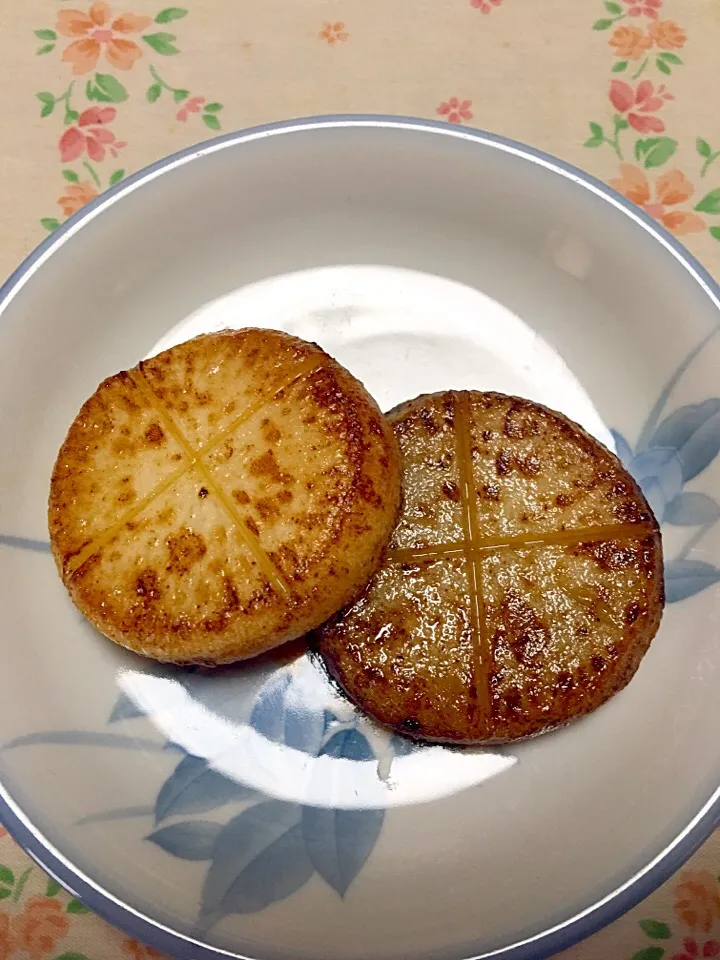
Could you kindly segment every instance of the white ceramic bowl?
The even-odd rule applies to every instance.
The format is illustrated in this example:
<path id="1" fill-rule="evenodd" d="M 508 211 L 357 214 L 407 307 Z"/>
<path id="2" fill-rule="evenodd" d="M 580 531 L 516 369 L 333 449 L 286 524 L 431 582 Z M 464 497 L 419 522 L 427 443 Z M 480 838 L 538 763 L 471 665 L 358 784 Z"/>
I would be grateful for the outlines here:
<path id="1" fill-rule="evenodd" d="M 457 960 L 471 956 L 538 957 L 566 946 L 629 907 L 672 871 L 713 828 L 720 806 L 718 591 L 720 555 L 720 435 L 718 290 L 699 265 L 649 218 L 593 179 L 542 154 L 485 134 L 427 122 L 373 117 L 298 121 L 225 137 L 161 162 L 98 199 L 47 241 L 2 288 L 0 310 L 0 606 L 4 648 L 0 685 L 0 817 L 44 867 L 108 919 L 180 958 L 249 957 L 265 960 Z M 93 632 L 71 605 L 46 549 L 46 502 L 50 469 L 67 426 L 100 379 L 169 344 L 211 329 L 249 325 L 274 326 L 319 342 L 363 380 L 385 409 L 418 393 L 452 387 L 513 391 L 561 409 L 617 450 L 643 484 L 664 527 L 669 603 L 660 633 L 628 689 L 581 723 L 522 745 L 492 750 L 420 749 L 376 729 L 339 697 L 312 661 L 294 651 L 217 672 L 169 670 L 126 654 Z"/>

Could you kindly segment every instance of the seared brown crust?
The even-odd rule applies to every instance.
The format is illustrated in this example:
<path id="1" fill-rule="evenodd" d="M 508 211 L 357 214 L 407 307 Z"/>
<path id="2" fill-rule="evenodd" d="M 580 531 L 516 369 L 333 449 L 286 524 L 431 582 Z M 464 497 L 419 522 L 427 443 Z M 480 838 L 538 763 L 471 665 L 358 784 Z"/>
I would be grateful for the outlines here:
<path id="1" fill-rule="evenodd" d="M 441 741 L 498 743 L 539 734 L 598 707 L 630 681 L 658 628 L 664 603 L 661 541 L 658 526 L 640 490 L 615 456 L 566 417 L 528 401 L 492 393 L 445 393 L 419 397 L 390 413 L 403 459 L 404 505 L 382 565 L 359 600 L 318 630 L 319 648 L 331 672 L 352 698 L 377 720 L 416 738 Z"/>
<path id="2" fill-rule="evenodd" d="M 247 329 L 198 337 L 104 381 L 80 411 L 61 448 L 52 477 L 49 505 L 50 541 L 60 574 L 77 606 L 100 631 L 123 646 L 157 659 L 181 663 L 223 663 L 248 657 L 306 633 L 355 597 L 375 570 L 396 519 L 400 500 L 399 451 L 392 429 L 362 385 L 317 346 L 277 331 Z"/>

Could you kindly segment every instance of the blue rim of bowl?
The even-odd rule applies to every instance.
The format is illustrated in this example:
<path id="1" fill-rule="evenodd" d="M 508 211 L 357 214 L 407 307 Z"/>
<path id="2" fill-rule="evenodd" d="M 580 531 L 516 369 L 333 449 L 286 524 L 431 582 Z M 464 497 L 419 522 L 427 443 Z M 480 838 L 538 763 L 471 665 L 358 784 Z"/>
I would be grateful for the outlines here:
<path id="1" fill-rule="evenodd" d="M 0 287 L 0 316 L 47 259 L 88 223 L 119 200 L 162 175 L 214 152 L 269 137 L 317 130 L 370 128 L 422 132 L 485 146 L 531 162 L 582 187 L 612 205 L 660 243 L 680 263 L 720 312 L 720 287 L 699 262 L 673 236 L 637 206 L 593 176 L 549 154 L 504 137 L 468 127 L 452 127 L 445 122 L 390 115 L 322 115 L 266 124 L 213 138 L 170 155 L 146 167 L 97 197 L 44 240 Z M 669 878 L 706 840 L 720 820 L 720 784 L 684 829 L 640 870 L 594 904 L 547 929 L 500 948 L 479 952 L 481 946 L 462 945 L 425 960 L 541 960 L 564 950 L 619 918 Z M 101 917 L 127 933 L 180 960 L 266 960 L 203 944 L 149 917 L 125 903 L 80 871 L 35 827 L 0 782 L 0 822 L 41 868 Z"/>

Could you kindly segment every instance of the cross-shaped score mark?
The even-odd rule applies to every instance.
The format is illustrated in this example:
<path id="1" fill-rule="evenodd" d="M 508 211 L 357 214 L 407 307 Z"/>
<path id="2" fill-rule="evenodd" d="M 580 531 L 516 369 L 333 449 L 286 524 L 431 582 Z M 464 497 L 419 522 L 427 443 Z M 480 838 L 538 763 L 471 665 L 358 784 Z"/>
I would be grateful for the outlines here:
<path id="1" fill-rule="evenodd" d="M 141 365 L 130 373 L 132 381 L 143 397 L 147 407 L 151 408 L 183 451 L 184 463 L 157 484 L 150 492 L 138 501 L 121 517 L 94 537 L 66 561 L 66 572 L 72 576 L 93 556 L 158 498 L 194 468 L 202 475 L 204 484 L 214 493 L 216 500 L 227 516 L 236 535 L 249 552 L 276 593 L 288 600 L 292 600 L 292 592 L 282 573 L 260 543 L 258 537 L 246 527 L 231 497 L 215 480 L 204 458 L 226 440 L 244 423 L 260 412 L 286 390 L 322 366 L 327 358 L 316 354 L 297 364 L 293 372 L 234 417 L 227 427 L 195 450 L 153 389 Z"/>
<path id="2" fill-rule="evenodd" d="M 491 641 L 488 633 L 480 567 L 483 556 L 507 550 L 522 550 L 530 547 L 565 546 L 606 541 L 640 540 L 656 532 L 656 528 L 649 522 L 607 524 L 572 530 L 558 530 L 545 533 L 528 533 L 511 536 L 481 537 L 473 473 L 470 399 L 468 394 L 451 392 L 454 405 L 454 426 L 459 478 L 461 517 L 463 540 L 424 547 L 390 549 L 385 556 L 385 562 L 413 565 L 455 558 L 465 559 L 470 605 L 469 614 L 473 652 L 474 685 L 471 691 L 473 711 L 490 711 L 489 672 L 492 659 Z"/>

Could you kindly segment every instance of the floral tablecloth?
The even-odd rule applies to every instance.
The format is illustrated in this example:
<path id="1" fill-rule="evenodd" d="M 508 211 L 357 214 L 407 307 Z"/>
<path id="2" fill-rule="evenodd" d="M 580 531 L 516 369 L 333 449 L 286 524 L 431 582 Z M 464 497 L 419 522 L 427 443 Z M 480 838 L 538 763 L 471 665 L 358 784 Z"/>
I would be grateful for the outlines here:
<path id="1" fill-rule="evenodd" d="M 720 275 L 720 126 L 718 67 L 720 46 L 720 0 L 392 0 L 177 0 L 192 6 L 163 6 L 163 0 L 103 0 L 78 8 L 66 0 L 25 0 L 0 5 L 1 174 L 0 273 L 6 276 L 41 239 L 101 191 L 148 162 L 216 133 L 280 118 L 331 112 L 381 112 L 439 118 L 451 124 L 471 124 L 539 146 L 602 177 L 678 235 L 715 275 Z M 44 876 L 0 827 L 0 960 L 147 960 L 160 954 L 111 928 Z M 680 874 L 614 925 L 563 955 L 570 960 L 685 960 L 720 955 L 720 841 L 712 838 Z"/>

